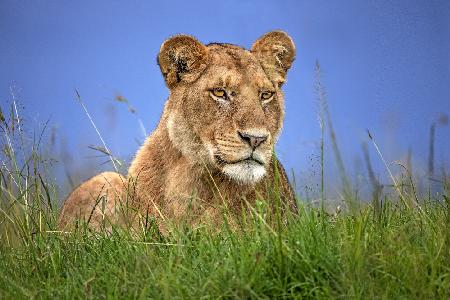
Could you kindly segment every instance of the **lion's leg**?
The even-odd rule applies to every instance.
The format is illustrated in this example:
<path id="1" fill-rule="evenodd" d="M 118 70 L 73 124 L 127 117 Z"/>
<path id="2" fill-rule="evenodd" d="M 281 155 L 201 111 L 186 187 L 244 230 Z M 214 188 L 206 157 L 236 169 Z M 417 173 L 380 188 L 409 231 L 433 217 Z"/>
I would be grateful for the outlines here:
<path id="1" fill-rule="evenodd" d="M 78 220 L 81 225 L 84 221 L 91 229 L 99 229 L 103 227 L 111 227 L 111 224 L 116 224 L 120 222 L 119 218 L 120 206 L 122 203 L 122 199 L 126 197 L 127 186 L 127 182 L 125 178 L 119 174 L 114 172 L 104 172 L 89 179 L 76 188 L 67 198 L 64 203 L 59 217 L 58 224 L 59 228 L 65 230 L 72 228 Z"/>

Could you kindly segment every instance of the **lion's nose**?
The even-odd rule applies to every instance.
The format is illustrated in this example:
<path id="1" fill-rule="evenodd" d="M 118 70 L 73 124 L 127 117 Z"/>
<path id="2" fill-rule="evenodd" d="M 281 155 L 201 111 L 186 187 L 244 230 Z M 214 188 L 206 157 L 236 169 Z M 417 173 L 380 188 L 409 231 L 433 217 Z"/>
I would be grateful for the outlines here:
<path id="1" fill-rule="evenodd" d="M 267 134 L 261 135 L 254 135 L 244 132 L 242 132 L 238 131 L 238 134 L 241 138 L 243 140 L 249 144 L 252 148 L 253 149 L 257 148 L 257 147 L 265 141 L 266 141 L 268 136 Z"/>

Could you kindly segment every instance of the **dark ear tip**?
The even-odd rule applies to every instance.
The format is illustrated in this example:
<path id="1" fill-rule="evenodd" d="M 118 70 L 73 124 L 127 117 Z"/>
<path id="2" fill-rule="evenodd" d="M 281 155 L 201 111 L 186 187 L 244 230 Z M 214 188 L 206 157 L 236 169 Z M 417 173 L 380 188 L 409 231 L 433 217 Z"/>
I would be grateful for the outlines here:
<path id="1" fill-rule="evenodd" d="M 289 46 L 289 50 L 295 53 L 296 49 L 296 48 L 295 44 L 293 40 L 285 31 L 279 30 L 276 30 L 269 32 L 260 37 L 253 45 L 252 47 L 252 51 L 254 51 L 259 47 L 269 44 L 280 43 L 286 46 Z"/>
<path id="2" fill-rule="evenodd" d="M 284 31 L 282 30 L 276 30 L 268 32 L 261 37 L 273 37 L 284 38 L 288 38 L 290 39 L 289 35 Z"/>
<path id="3" fill-rule="evenodd" d="M 193 36 L 182 34 L 172 36 L 163 42 L 160 48 L 159 57 L 169 55 L 174 52 L 183 51 L 196 55 L 202 55 L 206 54 L 207 50 L 206 46 L 205 46 Z"/>
<path id="4" fill-rule="evenodd" d="M 173 36 L 172 36 L 164 41 L 161 45 L 160 50 L 160 52 L 164 50 L 164 49 L 168 47 L 172 47 L 175 45 L 180 45 L 185 44 L 187 45 L 192 43 L 197 44 L 195 43 L 202 44 L 194 37 L 189 35 L 183 34 L 178 34 Z"/>

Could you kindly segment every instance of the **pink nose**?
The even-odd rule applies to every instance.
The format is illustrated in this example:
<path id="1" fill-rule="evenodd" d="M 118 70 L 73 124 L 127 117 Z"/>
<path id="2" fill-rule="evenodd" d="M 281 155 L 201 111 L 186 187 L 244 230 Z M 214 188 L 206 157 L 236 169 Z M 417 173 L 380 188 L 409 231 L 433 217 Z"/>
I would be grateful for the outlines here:
<path id="1" fill-rule="evenodd" d="M 242 140 L 243 140 L 247 143 L 253 148 L 251 149 L 255 149 L 265 141 L 267 140 L 268 135 L 258 135 L 260 136 L 253 135 L 243 132 L 238 131 L 238 134 Z"/>

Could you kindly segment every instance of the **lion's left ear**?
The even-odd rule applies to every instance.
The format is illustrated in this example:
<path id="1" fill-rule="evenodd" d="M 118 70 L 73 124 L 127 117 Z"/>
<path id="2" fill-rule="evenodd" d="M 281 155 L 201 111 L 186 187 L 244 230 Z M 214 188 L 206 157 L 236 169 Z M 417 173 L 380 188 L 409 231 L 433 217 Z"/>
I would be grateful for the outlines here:
<path id="1" fill-rule="evenodd" d="M 282 31 L 273 31 L 264 35 L 253 44 L 251 51 L 256 57 L 271 80 L 277 82 L 281 85 L 285 80 L 287 72 L 291 66 L 295 58 L 296 50 L 293 40 L 289 36 L 289 35 Z"/>

